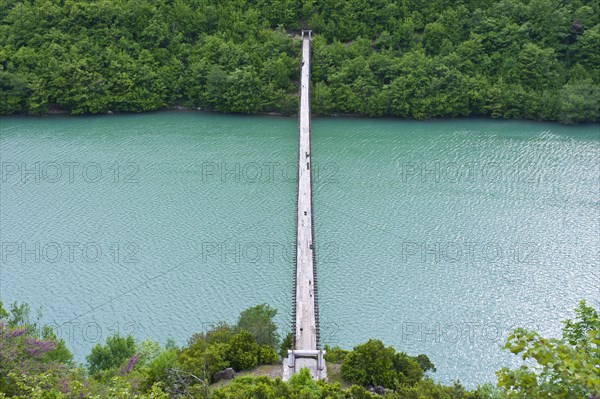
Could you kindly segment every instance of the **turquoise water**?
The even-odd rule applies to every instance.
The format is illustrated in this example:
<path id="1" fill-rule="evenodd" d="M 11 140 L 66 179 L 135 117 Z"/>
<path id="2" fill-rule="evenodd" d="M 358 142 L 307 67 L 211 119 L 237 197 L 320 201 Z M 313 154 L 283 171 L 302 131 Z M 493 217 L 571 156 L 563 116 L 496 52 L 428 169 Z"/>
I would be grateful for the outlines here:
<path id="1" fill-rule="evenodd" d="M 560 333 L 560 320 L 568 317 L 580 298 L 600 307 L 600 127 L 489 120 L 414 121 L 326 118 L 313 120 L 314 193 L 319 276 L 319 293 L 323 342 L 349 348 L 374 336 L 410 354 L 427 353 L 438 368 L 435 378 L 446 383 L 457 378 L 469 385 L 495 380 L 494 370 L 516 362 L 499 348 L 511 328 L 525 325 L 552 336 Z M 43 321 L 52 324 L 82 362 L 91 346 L 115 331 L 164 342 L 171 336 L 182 345 L 191 334 L 219 320 L 233 322 L 241 309 L 264 301 L 279 309 L 278 321 L 284 333 L 290 321 L 297 137 L 297 119 L 289 118 L 168 112 L 150 114 L 83 117 L 2 118 L 0 132 L 0 238 L 3 246 L 0 262 L 0 297 L 4 302 L 23 301 L 43 310 Z"/>

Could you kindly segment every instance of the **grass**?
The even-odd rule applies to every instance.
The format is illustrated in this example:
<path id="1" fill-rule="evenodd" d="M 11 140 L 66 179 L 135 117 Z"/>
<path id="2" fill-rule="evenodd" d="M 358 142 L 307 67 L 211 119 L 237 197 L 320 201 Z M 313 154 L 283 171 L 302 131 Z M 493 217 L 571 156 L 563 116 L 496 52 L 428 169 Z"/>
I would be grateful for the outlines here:
<path id="1" fill-rule="evenodd" d="M 243 376 L 249 376 L 253 377 L 260 376 L 266 376 L 273 379 L 282 377 L 282 363 L 267 365 L 261 365 L 256 368 L 252 370 L 243 371 L 235 373 L 235 378 Z M 232 380 L 222 380 L 210 385 L 211 391 L 225 386 Z"/>
<path id="2" fill-rule="evenodd" d="M 351 384 L 342 379 L 341 372 L 341 364 L 333 363 L 326 363 L 327 370 L 328 382 L 333 384 L 336 383 L 340 383 L 341 388 L 344 389 L 350 388 Z"/>
<path id="3" fill-rule="evenodd" d="M 282 363 L 267 365 L 262 365 L 252 370 L 244 371 L 235 373 L 235 378 L 243 376 L 250 376 L 254 377 L 259 376 L 266 376 L 273 379 L 282 377 Z M 341 364 L 331 363 L 327 363 L 327 367 L 328 383 L 340 383 L 342 389 L 347 389 L 352 385 L 345 381 L 341 378 Z M 209 387 L 211 391 L 226 386 L 232 380 L 222 380 L 213 384 Z"/>

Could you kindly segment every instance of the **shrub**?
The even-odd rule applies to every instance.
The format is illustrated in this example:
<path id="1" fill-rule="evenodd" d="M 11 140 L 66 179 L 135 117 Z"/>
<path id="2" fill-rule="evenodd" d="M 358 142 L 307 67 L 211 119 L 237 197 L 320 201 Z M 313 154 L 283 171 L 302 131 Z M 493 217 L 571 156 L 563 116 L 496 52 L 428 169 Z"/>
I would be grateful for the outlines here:
<path id="1" fill-rule="evenodd" d="M 371 385 L 381 385 L 388 388 L 392 388 L 395 384 L 396 374 L 394 370 L 394 349 L 390 347 L 385 347 L 382 341 L 372 339 L 365 343 L 357 346 L 351 352 L 347 354 L 342 364 L 341 371 L 342 377 L 346 380 L 362 386 Z"/>
<path id="2" fill-rule="evenodd" d="M 347 355 L 350 351 L 346 350 L 343 349 L 338 346 L 330 347 L 329 345 L 325 345 L 326 354 L 325 355 L 325 360 L 332 363 L 341 364 Z"/>
<path id="3" fill-rule="evenodd" d="M 259 364 L 274 364 L 278 362 L 279 361 L 279 357 L 277 353 L 274 349 L 267 345 L 262 345 L 261 347 L 260 345 L 258 360 Z"/>
<path id="4" fill-rule="evenodd" d="M 247 309 L 241 312 L 238 320 L 237 327 L 238 330 L 244 330 L 250 332 L 258 345 L 268 345 L 274 349 L 277 348 L 279 341 L 279 335 L 277 332 L 277 326 L 273 320 L 278 311 L 267 304 L 261 304 Z"/>
<path id="5" fill-rule="evenodd" d="M 258 365 L 259 346 L 254 339 L 250 332 L 242 330 L 235 335 L 230 342 L 226 355 L 227 359 L 232 367 L 237 371 L 252 369 Z"/>
<path id="6" fill-rule="evenodd" d="M 107 370 L 120 366 L 127 359 L 131 358 L 135 353 L 136 348 L 134 339 L 131 336 L 123 337 L 116 333 L 114 335 L 107 337 L 105 345 L 98 344 L 92 348 L 91 352 L 86 358 L 90 373 L 95 374 L 100 371 Z"/>
<path id="7" fill-rule="evenodd" d="M 285 358 L 288 356 L 288 352 L 292 347 L 293 335 L 290 331 L 285 337 L 282 341 L 280 347 L 279 354 L 281 358 Z"/>

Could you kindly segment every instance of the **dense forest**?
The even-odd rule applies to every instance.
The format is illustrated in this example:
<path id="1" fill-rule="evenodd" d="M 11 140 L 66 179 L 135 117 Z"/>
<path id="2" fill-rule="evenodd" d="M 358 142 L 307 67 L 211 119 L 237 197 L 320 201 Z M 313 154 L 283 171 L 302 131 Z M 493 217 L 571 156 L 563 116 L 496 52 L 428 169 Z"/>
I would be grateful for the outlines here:
<path id="1" fill-rule="evenodd" d="M 3 0 L 0 6 L 0 65 L 1 113 L 43 113 L 59 109 L 68 110 L 73 114 L 118 111 L 145 111 L 174 106 L 199 107 L 225 112 L 249 113 L 274 112 L 293 115 L 297 107 L 300 41 L 297 34 L 303 27 L 314 30 L 312 66 L 312 105 L 314 114 L 350 114 L 423 118 L 479 115 L 574 122 L 600 120 L 600 3 L 596 0 L 348 0 L 28 0 Z"/>

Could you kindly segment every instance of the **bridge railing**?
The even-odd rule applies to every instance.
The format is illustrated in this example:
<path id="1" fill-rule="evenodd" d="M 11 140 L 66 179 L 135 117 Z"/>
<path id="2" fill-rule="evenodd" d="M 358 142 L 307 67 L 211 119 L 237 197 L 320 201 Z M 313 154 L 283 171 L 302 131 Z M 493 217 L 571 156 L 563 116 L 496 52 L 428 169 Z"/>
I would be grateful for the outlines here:
<path id="1" fill-rule="evenodd" d="M 311 170 L 310 176 L 311 210 L 311 239 L 313 247 L 312 246 L 313 269 L 313 294 L 315 318 L 315 327 L 316 343 L 317 349 L 321 349 L 320 340 L 320 322 L 318 294 L 318 284 L 317 261 L 317 252 L 318 246 L 316 242 L 315 225 L 314 198 L 314 194 L 313 175 Z M 309 136 L 312 132 L 312 113 L 310 103 L 310 69 L 308 75 L 309 79 L 307 83 L 307 93 L 309 104 L 308 112 Z M 313 160 L 312 140 L 309 140 L 309 150 L 311 165 Z M 309 61 L 311 56 L 309 46 L 309 52 L 307 56 Z M 309 39 L 313 31 L 308 31 Z"/>
<path id="2" fill-rule="evenodd" d="M 296 218 L 296 222 L 294 228 L 294 241 L 293 262 L 294 266 L 293 277 L 293 288 L 292 292 L 293 296 L 292 307 L 292 349 L 295 350 L 296 340 L 296 332 L 297 326 L 296 322 L 297 310 L 297 280 L 298 266 L 297 262 L 298 250 L 298 229 L 299 217 L 298 215 L 299 211 L 298 207 L 299 187 L 299 167 L 296 168 L 297 173 L 296 178 L 296 198 L 295 202 Z M 297 133 L 298 131 L 297 165 L 299 165 L 301 160 L 300 149 L 300 118 L 298 118 L 298 126 Z M 298 101 L 298 110 L 301 111 L 301 99 L 302 85 L 300 82 Z M 302 71 L 302 58 L 301 56 L 300 67 L 300 71 Z"/>
<path id="3" fill-rule="evenodd" d="M 320 323 L 318 293 L 317 262 L 317 249 L 315 229 L 313 182 L 312 172 L 309 170 L 310 175 L 311 200 L 311 236 L 313 269 L 313 292 L 315 319 L 315 332 L 317 349 L 321 349 L 320 338 Z M 297 296 L 297 279 L 298 265 L 297 261 L 298 249 L 298 233 L 299 213 L 298 204 L 299 188 L 300 168 L 298 167 L 296 179 L 296 222 L 294 236 L 294 283 L 292 292 L 293 294 L 292 317 L 292 349 L 295 349 L 296 336 Z M 307 94 L 309 101 L 309 115 L 308 119 L 309 127 L 309 135 L 311 132 L 311 123 L 312 117 L 310 103 L 310 70 L 309 72 L 309 82 L 307 82 Z M 298 121 L 298 147 L 297 151 L 298 157 L 298 165 L 299 167 L 302 154 L 300 154 L 301 119 L 299 116 Z M 299 112 L 302 108 L 302 79 L 299 90 L 298 105 Z M 310 155 L 309 162 L 312 163 L 313 154 L 311 140 L 309 140 L 309 153 Z M 311 37 L 311 31 L 302 31 L 302 37 L 306 32 Z M 302 56 L 300 70 L 302 70 L 304 60 Z M 310 60 L 310 51 L 308 56 Z"/>

